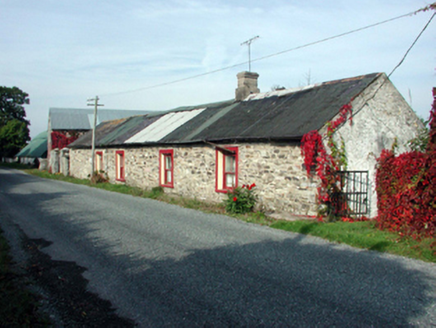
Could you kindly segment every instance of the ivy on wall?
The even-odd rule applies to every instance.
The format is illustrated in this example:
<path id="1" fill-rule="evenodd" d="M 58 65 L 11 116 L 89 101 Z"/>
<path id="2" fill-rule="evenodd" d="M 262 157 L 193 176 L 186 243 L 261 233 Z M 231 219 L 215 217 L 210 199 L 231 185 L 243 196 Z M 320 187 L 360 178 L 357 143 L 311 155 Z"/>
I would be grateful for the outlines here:
<path id="1" fill-rule="evenodd" d="M 340 146 L 335 142 L 333 136 L 337 129 L 348 120 L 352 123 L 352 107 L 351 102 L 341 107 L 338 118 L 327 123 L 327 130 L 325 138 L 316 130 L 312 130 L 303 136 L 301 144 L 301 152 L 304 159 L 304 163 L 308 176 L 313 176 L 316 174 L 320 181 L 320 185 L 317 189 L 317 198 L 318 202 L 321 206 L 318 217 L 321 221 L 324 217 L 331 221 L 339 219 L 339 213 L 344 212 L 342 206 L 346 206 L 340 202 L 337 196 L 340 191 L 338 170 L 346 170 L 347 162 L 344 143 L 343 139 Z M 324 147 L 323 138 L 327 139 L 328 150 Z"/>
<path id="2" fill-rule="evenodd" d="M 69 137 L 62 133 L 57 131 L 52 131 L 51 134 L 52 149 L 59 148 L 57 149 L 62 149 L 66 147 L 71 143 L 75 141 L 78 137 L 77 135 L 73 135 Z"/>

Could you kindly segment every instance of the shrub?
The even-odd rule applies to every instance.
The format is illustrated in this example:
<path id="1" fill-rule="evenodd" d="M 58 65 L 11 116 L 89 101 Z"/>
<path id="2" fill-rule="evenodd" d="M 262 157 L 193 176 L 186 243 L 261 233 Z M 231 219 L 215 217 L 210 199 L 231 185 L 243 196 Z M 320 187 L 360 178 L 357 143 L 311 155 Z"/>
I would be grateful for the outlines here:
<path id="1" fill-rule="evenodd" d="M 247 213 L 252 211 L 255 205 L 257 200 L 257 196 L 255 194 L 255 189 L 256 185 L 254 183 L 250 185 L 243 185 L 242 187 L 238 187 L 227 193 L 227 199 L 224 200 L 225 208 L 228 213 L 238 214 L 242 214 Z"/>
<path id="2" fill-rule="evenodd" d="M 107 176 L 104 171 L 99 171 L 101 172 L 96 171 L 93 174 L 92 178 L 91 176 L 91 182 L 92 184 L 105 183 L 109 182 L 109 178 Z"/>
<path id="3" fill-rule="evenodd" d="M 432 112 L 427 148 L 424 152 L 416 151 L 407 152 L 396 156 L 392 150 L 383 150 L 379 158 L 376 176 L 376 185 L 378 204 L 378 214 L 377 221 L 380 228 L 399 232 L 413 237 L 424 236 L 434 237 L 436 230 L 436 117 L 436 87 L 433 91 L 434 101 Z"/>

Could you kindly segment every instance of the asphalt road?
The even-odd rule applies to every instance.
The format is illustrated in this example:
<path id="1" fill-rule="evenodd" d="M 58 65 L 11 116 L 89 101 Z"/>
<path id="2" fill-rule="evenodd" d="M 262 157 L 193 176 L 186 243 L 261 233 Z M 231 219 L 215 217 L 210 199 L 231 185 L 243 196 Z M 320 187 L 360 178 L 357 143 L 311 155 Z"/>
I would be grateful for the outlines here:
<path id="1" fill-rule="evenodd" d="M 132 319 L 141 327 L 195 327 L 199 326 L 228 327 L 242 326 L 349 327 L 436 326 L 436 265 L 357 249 L 298 234 L 289 233 L 238 221 L 228 217 L 203 213 L 158 202 L 61 182 L 41 179 L 13 170 L 0 168 L 0 224 L 5 231 L 16 225 L 30 238 L 47 240 L 52 244 L 43 250 L 55 260 L 72 261 L 85 268 L 84 277 L 89 280 L 89 290 L 110 301 L 120 315 Z"/>

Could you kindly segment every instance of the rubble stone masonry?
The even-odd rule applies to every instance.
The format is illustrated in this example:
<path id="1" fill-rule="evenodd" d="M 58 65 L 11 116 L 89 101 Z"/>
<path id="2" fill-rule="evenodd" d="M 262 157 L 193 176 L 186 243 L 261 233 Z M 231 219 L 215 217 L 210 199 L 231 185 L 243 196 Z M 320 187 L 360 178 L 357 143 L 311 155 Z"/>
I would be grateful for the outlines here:
<path id="1" fill-rule="evenodd" d="M 174 149 L 174 188 L 164 188 L 166 193 L 172 193 L 186 197 L 212 202 L 221 202 L 226 196 L 222 193 L 216 192 L 216 150 L 212 146 L 204 145 L 194 145 L 192 146 L 172 146 L 152 147 L 95 149 L 103 152 L 103 167 L 111 183 L 121 183 L 146 189 L 150 189 L 159 185 L 159 150 L 168 149 Z M 302 165 L 303 161 L 301 156 L 299 144 L 279 143 L 252 143 L 248 144 L 224 145 L 238 147 L 238 186 L 255 183 L 259 199 L 258 208 L 266 212 L 288 213 L 303 215 L 316 215 L 316 180 L 309 179 Z M 80 178 L 87 178 L 91 170 L 91 151 L 87 149 L 71 149 L 70 160 L 71 175 Z M 125 182 L 115 181 L 115 154 L 116 150 L 125 150 Z"/>

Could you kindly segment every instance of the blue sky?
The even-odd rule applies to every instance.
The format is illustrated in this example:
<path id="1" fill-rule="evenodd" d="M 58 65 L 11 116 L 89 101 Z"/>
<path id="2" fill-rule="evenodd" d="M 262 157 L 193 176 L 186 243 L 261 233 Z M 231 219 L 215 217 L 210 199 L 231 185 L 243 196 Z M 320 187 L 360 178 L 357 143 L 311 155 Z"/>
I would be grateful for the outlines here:
<path id="1" fill-rule="evenodd" d="M 234 97 L 237 72 L 249 69 L 247 64 L 241 65 L 197 78 L 150 89 L 145 88 L 246 62 L 248 58 L 247 47 L 240 44 L 258 34 L 259 38 L 251 44 L 252 59 L 256 59 L 418 10 L 432 2 L 419 0 L 307 1 L 274 0 L 270 1 L 182 1 L 108 0 L 104 1 L 76 0 L 0 0 L 0 18 L 2 29 L 0 37 L 0 67 L 1 85 L 18 87 L 30 94 L 30 105 L 26 107 L 27 117 L 31 120 L 31 137 L 47 129 L 48 108 L 55 107 L 86 108 L 88 98 L 98 95 L 107 109 L 129 109 L 158 110 L 230 99 Z M 376 72 L 389 72 L 396 66 L 434 12 L 424 12 L 323 43 L 253 62 L 251 70 L 259 73 L 259 89 L 268 91 L 275 85 L 294 87 L 305 85 L 310 71 L 312 84 Z M 393 83 L 421 117 L 427 118 L 432 103 L 431 90 L 436 84 L 436 17 L 411 51 L 405 61 L 391 77 Z M 120 92 L 143 89 L 129 94 Z"/>

